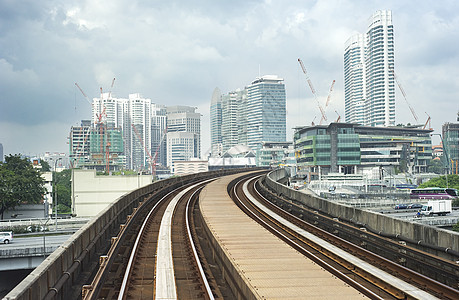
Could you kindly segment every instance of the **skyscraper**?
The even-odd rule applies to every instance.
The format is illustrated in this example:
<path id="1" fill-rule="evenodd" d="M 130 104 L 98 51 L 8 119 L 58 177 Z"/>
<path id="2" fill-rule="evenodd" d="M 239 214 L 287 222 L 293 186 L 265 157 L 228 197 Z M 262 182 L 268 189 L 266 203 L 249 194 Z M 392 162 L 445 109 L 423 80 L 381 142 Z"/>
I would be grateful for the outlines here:
<path id="1" fill-rule="evenodd" d="M 345 45 L 344 63 L 345 97 L 345 118 L 346 122 L 354 122 L 361 123 L 368 126 L 395 126 L 395 93 L 394 68 L 394 37 L 391 11 L 381 10 L 375 13 L 370 17 L 367 32 L 363 35 L 355 35 L 348 40 Z"/>
<path id="2" fill-rule="evenodd" d="M 167 166 L 171 167 L 174 161 L 185 161 L 194 158 L 200 158 L 201 145 L 200 134 L 200 114 L 196 112 L 194 107 L 182 106 L 167 107 Z"/>
<path id="3" fill-rule="evenodd" d="M 211 153 L 212 157 L 219 157 L 222 153 L 222 105 L 221 92 L 219 88 L 215 88 L 213 92 L 211 100 L 210 113 L 210 120 L 211 142 Z"/>
<path id="4" fill-rule="evenodd" d="M 286 140 L 286 101 L 285 86 L 282 79 L 274 75 L 267 75 L 256 78 L 247 88 L 247 145 L 254 151 L 261 147 L 261 142 L 280 142 Z"/>
<path id="5" fill-rule="evenodd" d="M 222 124 L 221 128 L 222 144 L 222 148 L 223 152 L 225 152 L 234 146 L 238 144 L 238 125 L 237 120 L 238 108 L 237 101 L 238 93 L 234 91 L 227 94 L 221 96 L 222 110 Z"/>

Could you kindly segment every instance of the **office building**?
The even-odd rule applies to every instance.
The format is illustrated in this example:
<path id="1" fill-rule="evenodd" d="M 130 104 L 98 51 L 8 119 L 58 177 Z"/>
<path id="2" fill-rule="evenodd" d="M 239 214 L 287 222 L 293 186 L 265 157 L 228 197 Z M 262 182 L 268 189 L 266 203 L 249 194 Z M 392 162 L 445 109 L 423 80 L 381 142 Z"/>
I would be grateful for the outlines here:
<path id="1" fill-rule="evenodd" d="M 349 123 L 332 123 L 328 125 L 295 128 L 294 139 L 295 154 L 297 161 L 298 167 L 304 174 L 319 175 L 325 175 L 329 173 L 360 174 L 374 170 L 379 171 L 383 169 L 392 174 L 400 172 L 417 173 L 427 172 L 427 168 L 432 156 L 432 147 L 430 134 L 433 130 L 399 127 L 375 127 Z"/>
<path id="2" fill-rule="evenodd" d="M 443 149 L 442 162 L 445 167 L 448 171 L 449 174 L 459 174 L 459 123 L 445 123 L 442 127 Z"/>
<path id="3" fill-rule="evenodd" d="M 345 121 L 359 123 L 366 126 L 395 126 L 395 91 L 394 68 L 394 36 L 391 11 L 380 10 L 376 12 L 370 17 L 368 27 L 366 33 L 361 35 L 355 35 L 348 40 L 345 45 L 344 62 L 345 100 Z"/>
<path id="4" fill-rule="evenodd" d="M 289 165 L 295 165 L 296 163 L 294 154 L 294 150 L 292 142 L 262 142 L 262 146 L 257 152 L 257 166 L 262 167 L 277 167 Z"/>
<path id="5" fill-rule="evenodd" d="M 211 100 L 210 112 L 210 116 L 211 150 L 211 157 L 217 157 L 221 156 L 223 150 L 222 149 L 222 105 L 221 92 L 219 88 L 215 88 L 213 92 Z"/>
<path id="6" fill-rule="evenodd" d="M 166 108 L 167 122 L 167 166 L 171 167 L 174 161 L 187 161 L 196 158 L 200 158 L 201 147 L 200 130 L 200 114 L 196 112 L 196 107 L 180 106 L 172 106 Z"/>
<path id="7" fill-rule="evenodd" d="M 286 100 L 285 87 L 282 79 L 274 75 L 265 75 L 254 80 L 247 88 L 247 145 L 255 151 L 261 148 L 261 141 L 282 142 L 286 141 Z"/>
<path id="8" fill-rule="evenodd" d="M 163 167 L 167 165 L 167 148 L 166 143 L 167 127 L 166 106 L 152 103 L 151 106 L 152 111 L 151 114 L 151 149 L 153 158 L 155 161 L 156 165 Z"/>
<path id="9" fill-rule="evenodd" d="M 89 160 L 90 152 L 90 143 L 89 138 L 91 127 L 91 120 L 82 120 L 80 126 L 72 126 L 70 131 L 69 142 L 69 158 L 71 167 L 76 167 L 80 166 L 84 164 Z"/>

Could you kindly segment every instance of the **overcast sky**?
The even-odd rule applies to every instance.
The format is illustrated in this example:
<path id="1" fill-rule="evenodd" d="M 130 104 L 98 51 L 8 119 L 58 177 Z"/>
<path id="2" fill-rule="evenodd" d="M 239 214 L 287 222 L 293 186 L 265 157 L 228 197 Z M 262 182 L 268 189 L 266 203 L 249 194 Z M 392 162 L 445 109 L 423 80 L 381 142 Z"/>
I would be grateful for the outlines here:
<path id="1" fill-rule="evenodd" d="M 80 124 L 81 119 L 89 119 L 91 108 L 74 83 L 78 83 L 90 98 L 98 97 L 100 86 L 108 92 L 113 78 L 117 78 L 111 93 L 118 98 L 137 92 L 159 104 L 196 106 L 202 115 L 202 152 L 210 149 L 209 109 L 212 92 L 216 86 L 224 93 L 246 86 L 259 75 L 274 74 L 284 78 L 286 87 L 288 140 L 292 140 L 292 127 L 307 125 L 320 114 L 297 61 L 302 58 L 321 101 L 325 102 L 332 80 L 337 80 L 327 114 L 329 120 L 335 120 L 338 112 L 344 120 L 343 51 L 345 42 L 352 34 L 365 32 L 369 17 L 377 10 L 392 9 L 395 40 L 395 69 L 400 82 L 421 123 L 425 123 L 428 113 L 432 118 L 432 126 L 438 134 L 444 122 L 455 122 L 459 106 L 459 0 L 380 1 L 332 0 L 302 1 L 233 1 L 201 0 L 188 1 L 96 0 L 69 1 L 1 0 L 0 5 L 0 138 L 5 154 L 18 153 L 33 155 L 49 152 L 68 152 L 68 137 L 71 126 Z M 396 91 L 396 123 L 416 123 L 401 93 Z"/>

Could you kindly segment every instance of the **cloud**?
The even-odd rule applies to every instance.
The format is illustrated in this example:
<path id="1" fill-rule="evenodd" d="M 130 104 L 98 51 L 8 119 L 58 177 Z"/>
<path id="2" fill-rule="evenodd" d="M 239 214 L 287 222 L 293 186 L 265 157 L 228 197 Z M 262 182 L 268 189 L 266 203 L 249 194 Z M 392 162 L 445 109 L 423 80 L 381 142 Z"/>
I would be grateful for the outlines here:
<path id="1" fill-rule="evenodd" d="M 55 122 L 67 127 L 67 134 L 71 126 L 90 116 L 90 107 L 73 83 L 78 82 L 89 98 L 98 96 L 100 87 L 108 91 L 112 78 L 117 78 L 112 92 L 120 98 L 138 92 L 160 104 L 171 104 L 196 106 L 204 116 L 213 90 L 217 85 L 224 93 L 248 85 L 258 74 L 276 74 L 284 78 L 287 91 L 288 127 L 310 123 L 319 112 L 297 62 L 298 57 L 302 58 L 321 101 L 325 101 L 332 79 L 337 81 L 327 116 L 336 118 L 335 109 L 343 116 L 343 44 L 352 34 L 365 31 L 369 17 L 378 9 L 392 9 L 394 22 L 397 74 L 402 81 L 410 102 L 417 111 L 420 118 L 427 109 L 431 115 L 436 129 L 446 120 L 454 120 L 455 116 L 445 117 L 445 108 L 451 116 L 457 108 L 459 95 L 458 47 L 456 42 L 459 38 L 459 5 L 456 1 L 436 2 L 424 0 L 415 2 L 385 1 L 383 8 L 378 1 L 323 0 L 309 1 L 235 1 L 227 2 L 207 0 L 185 1 L 82 1 L 76 2 L 43 0 L 39 2 L 30 1 L 2 1 L 0 5 L 0 121 L 11 126 L 49 126 L 47 131 L 53 131 Z M 397 91 L 397 122 L 407 123 L 411 118 L 401 94 Z M 13 147 L 22 148 L 20 140 L 9 139 L 8 143 Z M 211 133 L 204 131 L 208 118 L 203 118 L 203 137 Z M 431 106 L 434 100 L 442 104 L 443 108 Z M 59 151 L 68 150 L 65 143 Z"/>

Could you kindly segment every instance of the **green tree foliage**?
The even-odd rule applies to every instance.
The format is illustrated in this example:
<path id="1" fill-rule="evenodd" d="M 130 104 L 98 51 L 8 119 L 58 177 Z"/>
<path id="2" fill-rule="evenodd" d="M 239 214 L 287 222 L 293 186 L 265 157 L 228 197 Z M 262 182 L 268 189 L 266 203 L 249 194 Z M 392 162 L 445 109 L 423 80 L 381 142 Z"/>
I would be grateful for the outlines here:
<path id="1" fill-rule="evenodd" d="M 451 174 L 453 175 L 442 176 L 436 177 L 420 185 L 419 184 L 419 188 L 434 187 L 440 187 L 445 188 L 447 187 L 452 188 L 459 189 L 459 175 Z"/>
<path id="2" fill-rule="evenodd" d="M 440 174 L 444 173 L 445 169 L 441 161 L 437 159 L 437 160 L 432 159 L 429 163 L 428 166 L 428 170 L 433 173 Z"/>
<path id="3" fill-rule="evenodd" d="M 42 159 L 41 161 L 40 159 L 41 171 L 42 172 L 47 172 L 51 171 L 51 170 L 50 166 L 48 162 Z"/>
<path id="4" fill-rule="evenodd" d="M 71 211 L 71 169 L 66 169 L 62 171 L 55 173 L 55 180 L 57 196 L 58 209 L 58 213 L 70 213 Z"/>
<path id="5" fill-rule="evenodd" d="M 44 181 L 39 170 L 33 168 L 32 163 L 25 158 L 21 158 L 21 154 L 17 154 L 13 155 L 5 156 L 5 162 L 0 162 L 0 198 L 1 204 L 0 209 L 1 219 L 3 219 L 3 212 L 22 204 L 33 204 L 43 202 L 43 196 L 45 192 Z"/>

